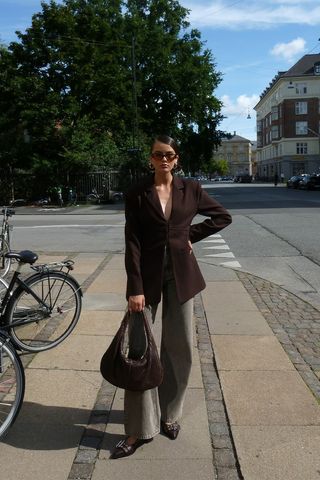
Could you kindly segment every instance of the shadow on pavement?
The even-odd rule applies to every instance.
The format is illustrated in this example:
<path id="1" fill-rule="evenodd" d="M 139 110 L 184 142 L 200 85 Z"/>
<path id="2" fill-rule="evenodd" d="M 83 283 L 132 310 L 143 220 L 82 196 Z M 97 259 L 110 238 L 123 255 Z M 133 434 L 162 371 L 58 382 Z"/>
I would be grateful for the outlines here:
<path id="1" fill-rule="evenodd" d="M 85 439 L 91 436 L 97 436 L 97 432 L 94 428 L 94 424 L 101 422 L 101 416 L 94 417 L 90 419 L 91 410 L 87 409 L 67 407 L 47 406 L 31 402 L 24 402 L 23 406 L 16 421 L 7 434 L 0 442 L 16 448 L 27 450 L 60 450 L 77 447 L 90 420 L 92 427 L 86 430 L 86 436 L 83 443 L 85 447 Z M 103 439 L 107 445 L 114 446 L 124 435 L 104 433 Z M 123 424 L 123 411 L 113 410 L 109 422 Z"/>

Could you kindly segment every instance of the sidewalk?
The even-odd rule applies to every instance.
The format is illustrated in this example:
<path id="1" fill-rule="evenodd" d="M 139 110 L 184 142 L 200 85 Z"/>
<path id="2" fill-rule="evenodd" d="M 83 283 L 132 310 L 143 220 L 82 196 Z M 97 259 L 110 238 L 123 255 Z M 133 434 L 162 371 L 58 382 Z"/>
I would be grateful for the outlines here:
<path id="1" fill-rule="evenodd" d="M 80 254 L 75 257 L 75 275 L 85 289 L 83 313 L 76 329 L 64 343 L 55 349 L 35 355 L 26 368 L 26 389 L 24 405 L 15 424 L 0 446 L 1 479 L 8 480 L 103 480 L 116 480 L 126 478 L 133 480 L 239 480 L 315 480 L 320 478 L 320 408 L 315 398 L 304 382 L 236 273 L 229 269 L 200 263 L 207 283 L 207 289 L 196 298 L 195 315 L 194 361 L 179 438 L 174 442 L 159 434 L 153 442 L 142 447 L 131 457 L 119 460 L 109 460 L 110 451 L 123 435 L 123 392 L 102 381 L 99 370 L 100 359 L 121 321 L 125 307 L 125 277 L 123 255 Z"/>

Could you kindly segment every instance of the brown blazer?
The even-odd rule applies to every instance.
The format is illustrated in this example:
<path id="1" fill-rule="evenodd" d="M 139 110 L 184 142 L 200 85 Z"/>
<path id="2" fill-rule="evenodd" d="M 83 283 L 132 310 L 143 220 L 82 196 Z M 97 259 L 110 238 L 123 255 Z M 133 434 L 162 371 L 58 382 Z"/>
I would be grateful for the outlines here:
<path id="1" fill-rule="evenodd" d="M 172 212 L 168 222 L 164 216 L 152 175 L 140 185 L 133 188 L 126 196 L 125 212 L 126 216 L 125 237 L 126 242 L 125 261 L 127 276 L 127 296 L 145 294 L 146 304 L 158 304 L 161 299 L 163 276 L 163 265 L 165 246 L 169 248 L 171 254 L 178 298 L 180 302 L 184 303 L 205 288 L 205 283 L 194 254 L 189 251 L 188 240 L 194 243 L 219 231 L 229 225 L 232 220 L 230 214 L 216 201 L 205 192 L 197 181 L 187 180 L 177 177 L 173 177 L 172 202 Z M 202 222 L 191 225 L 193 218 L 198 214 L 210 217 Z"/>

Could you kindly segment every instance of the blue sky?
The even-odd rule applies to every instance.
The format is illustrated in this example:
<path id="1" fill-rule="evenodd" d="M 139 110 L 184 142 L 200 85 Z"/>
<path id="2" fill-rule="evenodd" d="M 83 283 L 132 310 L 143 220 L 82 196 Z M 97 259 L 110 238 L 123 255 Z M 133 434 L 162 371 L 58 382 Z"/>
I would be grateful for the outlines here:
<path id="1" fill-rule="evenodd" d="M 192 27 L 199 29 L 207 47 L 212 51 L 217 68 L 223 75 L 223 80 L 215 94 L 224 104 L 223 113 L 227 118 L 221 123 L 220 128 L 243 136 L 252 140 L 256 139 L 255 114 L 253 108 L 262 92 L 277 72 L 288 70 L 302 55 L 310 53 L 320 53 L 320 0 L 180 0 L 181 4 L 190 10 L 189 20 Z M 15 30 L 24 31 L 31 23 L 32 14 L 41 11 L 40 0 L 0 0 L 0 39 L 4 44 L 16 39 Z M 249 112 L 252 119 L 246 119 Z"/>

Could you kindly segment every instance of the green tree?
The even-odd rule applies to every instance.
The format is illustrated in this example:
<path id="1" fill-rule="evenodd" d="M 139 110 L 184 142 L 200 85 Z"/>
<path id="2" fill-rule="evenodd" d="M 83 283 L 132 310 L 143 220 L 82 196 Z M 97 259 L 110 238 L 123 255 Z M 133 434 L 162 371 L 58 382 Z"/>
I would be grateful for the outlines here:
<path id="1" fill-rule="evenodd" d="M 175 0 L 128 0 L 126 4 L 119 0 L 64 0 L 63 5 L 52 1 L 42 4 L 42 11 L 33 15 L 31 26 L 23 33 L 18 34 L 19 40 L 0 50 L 0 160 L 16 167 L 25 168 L 39 174 L 45 172 L 55 180 L 66 172 L 85 171 L 98 166 L 108 167 L 125 166 L 132 172 L 144 164 L 150 137 L 157 133 L 168 133 L 180 140 L 182 159 L 192 171 L 209 163 L 214 145 L 218 144 L 221 134 L 216 128 L 221 120 L 221 103 L 213 94 L 221 79 L 211 52 L 205 46 L 198 31 L 191 28 L 187 20 L 188 11 Z M 129 153 L 138 147 L 138 155 Z"/>
<path id="2" fill-rule="evenodd" d="M 209 173 L 217 173 L 221 175 L 226 175 L 229 171 L 229 166 L 227 160 L 223 159 L 212 159 L 209 163 L 206 171 Z"/>

